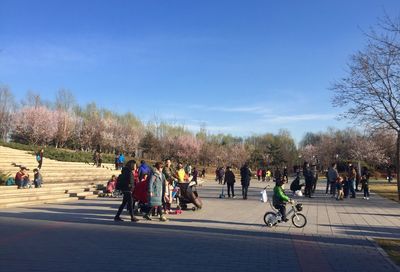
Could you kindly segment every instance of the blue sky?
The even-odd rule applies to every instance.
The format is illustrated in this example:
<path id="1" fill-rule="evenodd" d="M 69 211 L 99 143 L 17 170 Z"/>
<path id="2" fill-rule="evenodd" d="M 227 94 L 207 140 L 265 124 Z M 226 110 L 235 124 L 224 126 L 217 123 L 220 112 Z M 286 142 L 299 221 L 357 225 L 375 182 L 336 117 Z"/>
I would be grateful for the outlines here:
<path id="1" fill-rule="evenodd" d="M 221 132 L 241 136 L 277 131 L 281 128 L 288 129 L 298 141 L 306 131 L 318 132 L 330 126 L 341 128 L 348 126 L 347 122 L 334 119 L 341 110 L 331 107 L 330 83 L 345 74 L 346 66 L 350 54 L 363 47 L 365 40 L 362 31 L 375 24 L 385 11 L 392 16 L 400 16 L 400 1 L 396 0 L 258 1 L 193 0 L 109 1 L 39 1 L 0 0 L 0 83 L 9 86 L 19 101 L 29 89 L 38 93 L 45 99 L 52 100 L 60 88 L 70 89 L 81 105 L 92 102 L 121 113 L 130 111 L 143 120 L 160 119 L 177 124 L 182 124 L 195 131 L 203 124 L 213 133 Z"/>

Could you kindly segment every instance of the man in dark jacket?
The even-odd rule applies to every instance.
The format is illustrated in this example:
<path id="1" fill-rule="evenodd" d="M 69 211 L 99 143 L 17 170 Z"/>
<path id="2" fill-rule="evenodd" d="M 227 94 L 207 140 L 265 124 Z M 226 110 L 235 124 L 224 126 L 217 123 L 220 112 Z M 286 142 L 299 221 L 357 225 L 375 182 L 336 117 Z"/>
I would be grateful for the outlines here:
<path id="1" fill-rule="evenodd" d="M 232 197 L 235 198 L 234 190 L 235 176 L 233 172 L 232 171 L 230 166 L 228 166 L 226 171 L 224 181 L 224 185 L 227 184 L 227 190 L 229 199 L 231 197 L 230 193 L 232 190 Z"/>
<path id="2" fill-rule="evenodd" d="M 120 190 L 123 194 L 123 199 L 121 204 L 115 217 L 114 216 L 114 221 L 123 221 L 120 216 L 125 206 L 127 206 L 128 211 L 133 222 L 137 222 L 138 220 L 133 214 L 133 206 L 132 191 L 134 188 L 134 177 L 133 172 L 136 168 L 136 161 L 130 159 L 122 169 L 121 174 L 118 178 L 117 181 L 116 189 Z"/>
<path id="3" fill-rule="evenodd" d="M 303 168 L 303 175 L 305 179 L 305 196 L 308 196 L 310 199 L 312 196 L 312 189 L 314 178 L 309 165 L 307 162 L 305 162 Z"/>
<path id="4" fill-rule="evenodd" d="M 243 199 L 247 199 L 248 188 L 250 184 L 251 176 L 252 174 L 250 169 L 247 163 L 245 163 L 240 170 L 241 177 L 242 193 Z"/>

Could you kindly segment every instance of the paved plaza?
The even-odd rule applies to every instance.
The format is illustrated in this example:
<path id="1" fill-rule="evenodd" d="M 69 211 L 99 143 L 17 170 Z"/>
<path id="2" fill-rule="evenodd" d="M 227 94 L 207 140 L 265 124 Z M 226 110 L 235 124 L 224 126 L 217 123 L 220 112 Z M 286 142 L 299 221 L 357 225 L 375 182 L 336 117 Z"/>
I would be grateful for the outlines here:
<path id="1" fill-rule="evenodd" d="M 372 193 L 370 200 L 363 200 L 360 193 L 359 198 L 337 201 L 325 195 L 322 180 L 314 198 L 310 199 L 301 198 L 309 224 L 303 229 L 296 229 L 290 222 L 282 224 L 275 228 L 267 228 L 263 222 L 263 214 L 271 208 L 269 204 L 260 202 L 260 190 L 267 184 L 252 181 L 249 200 L 241 200 L 239 185 L 236 199 L 218 199 L 222 186 L 210 181 L 199 187 L 199 193 L 203 200 L 204 209 L 195 212 L 187 211 L 180 215 L 169 215 L 169 222 L 163 223 L 155 220 L 151 221 L 142 220 L 138 223 L 124 222 L 116 223 L 112 220 L 117 208 L 120 203 L 120 199 L 103 198 L 58 204 L 0 210 L 0 271 L 181 271 L 395 271 L 399 271 L 376 246 L 370 237 L 391 238 L 400 238 L 400 205 L 380 197 Z"/>

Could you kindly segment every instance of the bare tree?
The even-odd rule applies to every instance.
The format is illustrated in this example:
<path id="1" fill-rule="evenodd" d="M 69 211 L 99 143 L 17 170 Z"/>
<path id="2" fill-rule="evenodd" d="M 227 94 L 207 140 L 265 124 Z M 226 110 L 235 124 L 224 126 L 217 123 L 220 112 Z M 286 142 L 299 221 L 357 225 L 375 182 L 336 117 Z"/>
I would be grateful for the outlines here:
<path id="1" fill-rule="evenodd" d="M 57 92 L 56 97 L 56 108 L 59 109 L 63 110 L 67 112 L 70 112 L 76 104 L 76 100 L 72 92 L 66 89 L 61 89 Z"/>
<path id="2" fill-rule="evenodd" d="M 0 137 L 3 141 L 7 141 L 7 138 L 9 133 L 11 129 L 12 114 L 13 114 L 15 106 L 14 98 L 11 92 L 7 86 L 0 86 Z"/>
<path id="3" fill-rule="evenodd" d="M 378 25 L 377 30 L 373 29 L 366 35 L 368 43 L 364 49 L 352 55 L 348 66 L 349 70 L 345 77 L 335 82 L 332 87 L 334 94 L 333 105 L 345 108 L 344 117 L 367 126 L 373 129 L 388 129 L 397 132 L 396 157 L 396 167 L 397 175 L 398 195 L 400 200 L 400 162 L 399 158 L 400 146 L 400 120 L 399 116 L 400 102 L 400 18 L 393 20 L 386 16 Z"/>

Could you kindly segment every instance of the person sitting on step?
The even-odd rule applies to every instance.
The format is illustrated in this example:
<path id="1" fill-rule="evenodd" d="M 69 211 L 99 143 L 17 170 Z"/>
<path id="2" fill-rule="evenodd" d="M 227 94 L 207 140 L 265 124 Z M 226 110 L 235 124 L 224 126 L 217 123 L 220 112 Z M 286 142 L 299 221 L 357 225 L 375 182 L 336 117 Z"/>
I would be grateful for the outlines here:
<path id="1" fill-rule="evenodd" d="M 18 189 L 25 188 L 29 185 L 29 174 L 27 173 L 28 169 L 24 166 L 23 167 L 21 164 L 20 169 L 16 174 L 15 178 L 15 182 L 18 187 Z"/>

